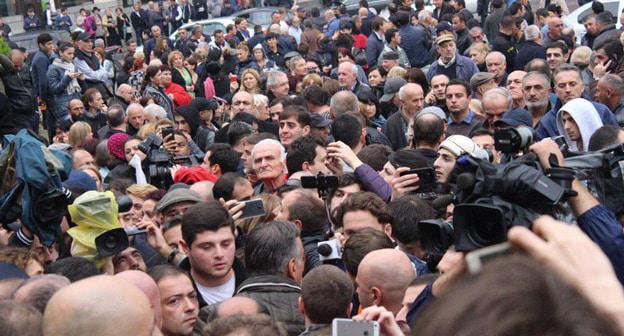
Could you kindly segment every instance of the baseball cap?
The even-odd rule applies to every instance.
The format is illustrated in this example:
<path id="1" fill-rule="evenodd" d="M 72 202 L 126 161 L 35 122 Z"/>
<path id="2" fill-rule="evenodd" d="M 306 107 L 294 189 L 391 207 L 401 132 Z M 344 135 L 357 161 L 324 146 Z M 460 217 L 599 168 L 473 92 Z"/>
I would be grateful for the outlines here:
<path id="1" fill-rule="evenodd" d="M 311 128 L 323 128 L 328 126 L 331 124 L 331 120 L 327 119 L 324 119 L 323 116 L 317 113 L 310 113 L 311 122 L 310 123 Z"/>
<path id="2" fill-rule="evenodd" d="M 495 78 L 496 74 L 488 72 L 476 72 L 470 79 L 470 85 L 471 91 L 476 92 L 479 86 L 480 86 Z"/>
<path id="3" fill-rule="evenodd" d="M 182 202 L 193 202 L 197 203 L 202 202 L 200 195 L 193 190 L 181 188 L 177 188 L 166 193 L 157 205 L 157 210 L 162 211 L 171 205 Z"/>
<path id="4" fill-rule="evenodd" d="M 381 97 L 380 102 L 387 102 L 391 100 L 394 96 L 397 92 L 398 93 L 401 87 L 407 84 L 406 80 L 400 77 L 392 77 L 385 82 L 384 89 L 384 95 Z"/>
<path id="5" fill-rule="evenodd" d="M 443 34 L 445 35 L 438 36 L 436 39 L 436 45 L 439 45 L 445 42 L 451 41 L 455 41 L 455 39 L 453 35 L 449 34 Z"/>
<path id="6" fill-rule="evenodd" d="M 447 118 L 445 112 L 440 108 L 436 106 L 430 106 L 426 107 L 417 114 L 416 117 L 417 118 L 427 114 L 431 114 L 436 116 L 442 120 L 444 122 Z"/>
<path id="7" fill-rule="evenodd" d="M 516 127 L 521 126 L 532 127 L 532 117 L 530 113 L 526 110 L 521 108 L 516 108 L 511 110 L 504 113 L 502 119 L 496 121 L 494 124 L 495 127 L 502 127 L 509 126 Z"/>
<path id="8" fill-rule="evenodd" d="M 88 41 L 93 40 L 93 36 L 85 32 L 83 32 L 79 34 L 78 35 L 76 38 L 77 41 Z"/>

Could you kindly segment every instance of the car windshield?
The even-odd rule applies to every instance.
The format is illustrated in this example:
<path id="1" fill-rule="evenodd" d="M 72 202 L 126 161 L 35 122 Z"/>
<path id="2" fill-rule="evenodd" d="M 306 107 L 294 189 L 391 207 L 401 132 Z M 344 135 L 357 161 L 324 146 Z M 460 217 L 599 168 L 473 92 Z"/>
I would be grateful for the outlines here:
<path id="1" fill-rule="evenodd" d="M 603 3 L 605 10 L 611 13 L 613 18 L 613 22 L 617 22 L 617 15 L 619 2 L 617 1 L 612 1 L 610 2 L 603 2 Z M 581 13 L 581 14 L 578 15 L 578 23 L 582 24 L 585 20 L 586 17 L 592 13 L 591 5 Z"/>

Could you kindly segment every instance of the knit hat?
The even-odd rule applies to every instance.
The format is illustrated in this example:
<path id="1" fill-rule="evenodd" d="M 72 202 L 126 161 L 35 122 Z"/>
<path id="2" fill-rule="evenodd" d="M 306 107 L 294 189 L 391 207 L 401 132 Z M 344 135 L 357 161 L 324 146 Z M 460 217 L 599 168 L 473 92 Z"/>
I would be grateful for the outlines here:
<path id="1" fill-rule="evenodd" d="M 443 148 L 447 150 L 457 157 L 458 157 L 464 154 L 472 154 L 477 150 L 478 146 L 469 138 L 465 136 L 461 135 L 452 135 L 447 138 L 440 144 L 440 148 Z"/>
<path id="2" fill-rule="evenodd" d="M 121 160 L 125 160 L 124 143 L 129 137 L 129 135 L 125 133 L 114 133 L 108 140 L 107 144 L 109 152 L 115 157 Z"/>
<path id="3" fill-rule="evenodd" d="M 88 174 L 82 171 L 78 170 L 72 170 L 69 175 L 68 179 L 63 182 L 64 187 L 70 190 L 74 193 L 78 194 L 82 194 L 88 191 L 97 190 L 97 185 L 94 179 Z"/>
<path id="4" fill-rule="evenodd" d="M 447 118 L 445 112 L 440 108 L 436 106 L 428 106 L 421 110 L 416 116 L 416 118 L 418 118 L 426 114 L 431 114 L 436 116 L 442 120 L 444 122 Z"/>

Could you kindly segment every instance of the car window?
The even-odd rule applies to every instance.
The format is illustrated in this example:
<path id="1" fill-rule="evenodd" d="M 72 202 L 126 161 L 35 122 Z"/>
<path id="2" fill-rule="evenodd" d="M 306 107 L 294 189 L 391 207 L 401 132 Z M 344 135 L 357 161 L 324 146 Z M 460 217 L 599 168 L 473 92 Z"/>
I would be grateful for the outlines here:
<path id="1" fill-rule="evenodd" d="M 583 24 L 584 20 L 585 20 L 586 16 L 590 15 L 592 12 L 591 7 L 587 7 L 589 8 L 585 10 L 578 15 L 577 20 L 578 18 L 578 23 Z"/>
<path id="2" fill-rule="evenodd" d="M 272 22 L 271 21 L 272 12 L 266 11 L 262 11 L 258 12 L 248 13 L 247 18 L 257 24 L 262 25 L 268 25 Z"/>
<path id="3" fill-rule="evenodd" d="M 619 2 L 617 1 L 612 1 L 608 2 L 603 2 L 603 3 L 605 10 L 611 13 L 615 22 L 617 22 L 618 15 L 617 17 L 617 15 Z M 587 16 L 591 14 L 592 13 L 591 6 L 585 10 L 580 13 L 577 18 L 578 18 L 578 23 L 582 24 Z"/>
<path id="4" fill-rule="evenodd" d="M 204 25 L 203 28 L 203 32 L 205 35 L 212 36 L 215 30 L 220 30 L 224 32 L 225 32 L 226 28 L 223 24 L 214 22 L 215 23 L 209 23 Z"/>

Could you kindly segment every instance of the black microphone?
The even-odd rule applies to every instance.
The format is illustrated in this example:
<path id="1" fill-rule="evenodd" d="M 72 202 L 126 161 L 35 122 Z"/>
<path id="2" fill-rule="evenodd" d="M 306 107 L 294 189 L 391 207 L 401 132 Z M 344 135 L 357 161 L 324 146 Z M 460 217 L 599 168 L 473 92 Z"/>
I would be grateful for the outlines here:
<path id="1" fill-rule="evenodd" d="M 465 191 L 469 191 L 473 189 L 475 185 L 476 181 L 474 174 L 470 173 L 463 173 L 458 176 L 456 180 L 458 188 L 461 190 Z"/>
<path id="2" fill-rule="evenodd" d="M 318 244 L 317 250 L 319 254 L 325 257 L 328 257 L 332 252 L 332 247 L 327 244 L 320 244 L 319 246 Z"/>

